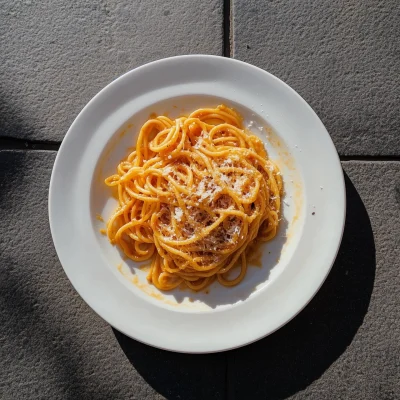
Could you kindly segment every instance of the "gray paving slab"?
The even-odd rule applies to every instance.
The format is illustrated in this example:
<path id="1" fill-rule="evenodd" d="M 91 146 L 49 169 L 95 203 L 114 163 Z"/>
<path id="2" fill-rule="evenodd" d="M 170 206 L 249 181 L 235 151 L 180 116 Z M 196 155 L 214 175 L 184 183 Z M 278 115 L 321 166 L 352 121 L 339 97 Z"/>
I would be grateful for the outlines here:
<path id="1" fill-rule="evenodd" d="M 123 73 L 144 63 L 173 55 L 199 53 L 221 55 L 223 50 L 222 35 L 222 0 L 207 0 L 199 2 L 194 0 L 166 0 L 161 2 L 138 0 L 131 1 L 104 0 L 92 2 L 54 0 L 38 1 L 25 0 L 21 1 L 3 0 L 0 7 L 0 24 L 1 28 L 0 43 L 0 122 L 0 136 L 46 141 L 60 141 L 76 116 L 86 103 L 104 86 Z"/>
<path id="2" fill-rule="evenodd" d="M 47 207 L 48 186 L 55 153 L 44 151 L 0 151 L 0 396 L 1 400 L 32 399 L 116 400 L 135 399 L 224 399 L 226 361 L 225 354 L 197 356 L 172 353 L 155 349 L 139 343 L 115 331 L 91 310 L 73 289 L 62 269 L 53 246 L 48 224 Z"/>
<path id="3" fill-rule="evenodd" d="M 398 399 L 400 391 L 400 305 L 400 162 L 343 162 L 346 175 L 347 212 L 343 241 L 336 261 L 330 274 L 321 289 L 307 307 L 288 324 L 272 335 L 252 345 L 228 353 L 228 363 L 229 399 L 313 399 L 317 400 L 344 399 L 361 400 Z"/>
<path id="4" fill-rule="evenodd" d="M 382 1 L 368 0 L 345 1 L 317 0 L 297 1 L 275 0 L 268 1 L 248 0 L 232 0 L 233 57 L 254 64 L 276 75 L 295 89 L 316 111 L 328 129 L 341 155 L 400 155 L 400 149 L 400 87 L 399 83 L 400 47 L 399 1 L 395 0 Z"/>

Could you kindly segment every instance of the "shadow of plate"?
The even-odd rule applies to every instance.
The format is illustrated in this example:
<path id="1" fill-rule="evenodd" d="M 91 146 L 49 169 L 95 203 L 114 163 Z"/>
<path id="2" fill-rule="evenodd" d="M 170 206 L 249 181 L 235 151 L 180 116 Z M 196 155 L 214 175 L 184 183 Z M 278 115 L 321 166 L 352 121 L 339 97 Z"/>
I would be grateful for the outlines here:
<path id="1" fill-rule="evenodd" d="M 374 284 L 376 263 L 374 238 L 368 214 L 361 199 L 349 178 L 345 174 L 347 201 L 347 214 L 345 228 L 341 246 L 335 263 L 327 279 L 317 294 L 305 309 L 289 323 L 273 334 L 246 347 L 219 354 L 197 355 L 179 354 L 155 349 L 129 338 L 114 329 L 114 333 L 122 349 L 134 367 L 153 388 L 168 399 L 212 399 L 216 398 L 249 399 L 284 399 L 305 388 L 318 378 L 335 362 L 351 343 L 367 312 Z M 226 374 L 212 370 L 216 363 L 223 361 L 226 356 Z M 224 394 L 218 391 L 222 381 L 224 385 Z"/>

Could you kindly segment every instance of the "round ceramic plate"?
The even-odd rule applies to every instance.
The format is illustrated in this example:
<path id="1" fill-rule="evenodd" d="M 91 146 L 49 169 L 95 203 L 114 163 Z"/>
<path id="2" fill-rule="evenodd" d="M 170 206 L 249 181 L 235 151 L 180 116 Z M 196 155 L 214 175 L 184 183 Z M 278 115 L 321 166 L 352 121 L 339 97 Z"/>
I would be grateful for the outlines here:
<path id="1" fill-rule="evenodd" d="M 291 88 L 271 74 L 243 62 L 221 57 L 197 55 L 175 57 L 154 62 L 131 71 L 111 83 L 90 101 L 71 126 L 58 153 L 51 178 L 49 198 L 49 214 L 51 230 L 56 250 L 66 273 L 75 288 L 92 309 L 111 325 L 128 336 L 153 346 L 174 351 L 193 353 L 215 352 L 242 346 L 268 335 L 289 321 L 306 305 L 319 289 L 329 272 L 339 248 L 345 220 L 345 194 L 343 174 L 337 153 L 329 135 L 318 117 L 304 100 Z M 165 114 L 173 118 L 190 112 L 200 107 L 216 106 L 222 103 L 234 108 L 243 115 L 245 126 L 263 140 L 270 156 L 280 167 L 284 183 L 282 218 L 277 237 L 253 253 L 248 272 L 243 282 L 232 288 L 223 287 L 216 283 L 198 293 L 180 289 L 162 293 L 146 281 L 146 264 L 136 264 L 124 258 L 119 249 L 111 245 L 101 232 L 117 203 L 103 179 L 115 172 L 117 164 L 135 144 L 140 126 L 153 114 Z"/>

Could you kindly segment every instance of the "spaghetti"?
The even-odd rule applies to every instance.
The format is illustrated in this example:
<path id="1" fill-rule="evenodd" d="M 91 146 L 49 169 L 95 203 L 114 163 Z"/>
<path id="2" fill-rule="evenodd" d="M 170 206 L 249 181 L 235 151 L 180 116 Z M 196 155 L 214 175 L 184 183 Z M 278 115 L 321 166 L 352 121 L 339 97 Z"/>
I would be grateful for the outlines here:
<path id="1" fill-rule="evenodd" d="M 242 120 L 239 114 L 224 105 L 214 108 L 197 109 L 187 117 L 181 117 L 174 120 L 161 116 L 148 120 L 141 128 L 135 150 L 117 166 L 117 173 L 104 180 L 108 186 L 117 186 L 119 205 L 107 224 L 107 234 L 111 242 L 117 244 L 129 258 L 135 261 L 143 261 L 153 258 L 147 279 L 161 290 L 170 290 L 184 283 L 193 290 L 201 290 L 217 279 L 223 286 L 234 286 L 243 280 L 247 270 L 246 251 L 255 240 L 268 241 L 276 235 L 279 220 L 282 180 L 277 167 L 269 160 L 261 140 L 242 129 Z M 240 271 L 233 279 L 229 273 L 236 266 L 240 266 Z"/>

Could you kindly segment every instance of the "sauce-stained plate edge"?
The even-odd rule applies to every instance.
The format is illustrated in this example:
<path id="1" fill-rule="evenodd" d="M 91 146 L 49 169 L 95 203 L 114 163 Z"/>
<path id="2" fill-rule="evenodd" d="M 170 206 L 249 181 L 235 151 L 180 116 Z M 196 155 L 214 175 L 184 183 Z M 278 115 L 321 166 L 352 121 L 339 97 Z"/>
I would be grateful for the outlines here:
<path id="1" fill-rule="evenodd" d="M 61 146 L 54 165 L 49 192 L 49 220 L 55 248 L 65 271 L 72 284 L 89 306 L 114 327 L 129 336 L 152 346 L 179 352 L 202 353 L 226 350 L 248 344 L 277 330 L 301 311 L 320 288 L 334 262 L 342 238 L 345 216 L 345 195 L 343 174 L 335 148 L 324 126 L 310 107 L 294 90 L 272 75 L 258 68 L 239 61 L 220 57 L 198 55 L 173 57 L 148 64 L 131 71 L 114 81 L 93 98 L 74 121 Z M 302 149 L 294 155 L 304 178 L 305 217 L 303 230 L 296 253 L 295 262 L 289 265 L 267 290 L 247 300 L 237 307 L 217 312 L 184 314 L 157 307 L 127 290 L 112 274 L 101 255 L 91 251 L 95 246 L 95 238 L 90 232 L 89 186 L 96 163 L 95 156 L 106 139 L 107 127 L 124 122 L 121 117 L 129 111 L 129 107 L 138 103 L 155 102 L 168 95 L 172 97 L 197 93 L 230 98 L 262 114 L 263 109 L 268 110 L 268 121 L 293 148 L 296 142 Z M 312 206 L 317 207 L 317 218 L 311 214 Z"/>

